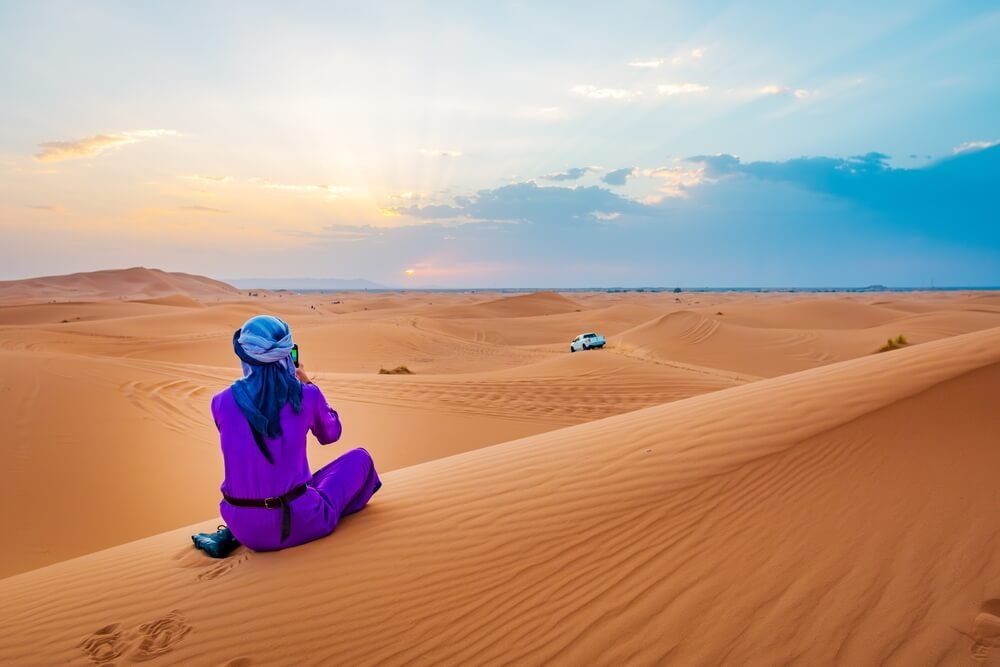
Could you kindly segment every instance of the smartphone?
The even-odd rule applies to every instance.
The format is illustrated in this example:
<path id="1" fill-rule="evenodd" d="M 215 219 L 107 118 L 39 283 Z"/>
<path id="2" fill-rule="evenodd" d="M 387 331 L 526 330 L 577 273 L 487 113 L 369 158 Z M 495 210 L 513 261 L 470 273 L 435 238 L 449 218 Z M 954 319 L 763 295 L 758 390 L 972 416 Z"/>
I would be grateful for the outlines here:
<path id="1" fill-rule="evenodd" d="M 291 351 L 291 358 L 295 367 L 299 367 L 299 352 L 298 345 L 294 344 Z"/>

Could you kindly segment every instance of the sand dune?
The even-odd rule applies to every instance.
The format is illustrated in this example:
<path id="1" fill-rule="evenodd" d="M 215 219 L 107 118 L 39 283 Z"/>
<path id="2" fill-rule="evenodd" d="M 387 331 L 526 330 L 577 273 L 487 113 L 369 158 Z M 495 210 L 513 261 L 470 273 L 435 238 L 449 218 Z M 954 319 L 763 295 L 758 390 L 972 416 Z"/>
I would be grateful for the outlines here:
<path id="1" fill-rule="evenodd" d="M 568 297 L 554 292 L 536 292 L 498 298 L 472 304 L 439 309 L 434 314 L 440 317 L 461 318 L 524 317 L 559 314 L 576 311 L 581 307 Z"/>
<path id="2" fill-rule="evenodd" d="M 239 666 L 295 663 L 830 664 L 1000 664 L 1000 574 L 994 548 L 996 389 L 1000 380 L 1000 303 L 993 294 L 533 293 L 242 293 L 200 277 L 137 269 L 0 284 L 0 418 L 8 425 L 2 447 L 11 473 L 0 491 L 0 529 L 17 540 L 0 561 L 0 664 L 223 664 Z M 280 554 L 239 553 L 216 563 L 190 548 L 188 534 L 214 526 L 222 464 L 207 399 L 239 373 L 230 345 L 233 330 L 261 311 L 290 321 L 305 363 L 346 423 L 342 445 L 309 449 L 313 468 L 361 444 L 372 452 L 387 482 L 371 506 L 328 539 Z M 611 337 L 607 350 L 569 354 L 569 338 L 591 329 Z M 886 338 L 904 334 L 909 348 L 876 355 Z M 416 375 L 380 376 L 377 369 L 403 364 Z"/>
<path id="3" fill-rule="evenodd" d="M 576 308 L 571 311 L 547 315 L 540 315 L 499 317 L 495 316 L 471 317 L 442 317 L 440 312 L 433 314 L 425 313 L 413 318 L 413 323 L 417 328 L 467 340 L 510 346 L 554 345 L 560 352 L 568 348 L 568 343 L 579 334 L 594 330 L 599 331 L 606 335 L 613 335 L 655 318 L 663 312 L 662 307 L 622 303 L 592 308 Z"/>
<path id="4" fill-rule="evenodd" d="M 112 319 L 164 312 L 158 305 L 140 301 L 134 302 L 106 301 L 100 302 L 79 302 L 67 301 L 53 304 L 34 304 L 0 305 L 0 326 L 22 326 L 60 324 L 83 321 Z"/>
<path id="5" fill-rule="evenodd" d="M 720 368 L 762 376 L 772 376 L 817 366 L 837 360 L 831 352 L 822 345 L 814 331 L 750 327 L 729 323 L 719 316 L 705 316 L 692 311 L 678 311 L 658 318 L 629 330 L 611 339 L 610 343 L 615 352 L 657 360 L 679 360 L 694 364 Z M 875 344 L 881 337 L 872 339 Z"/>
<path id="6" fill-rule="evenodd" d="M 728 305 L 725 314 L 727 321 L 749 326 L 774 328 L 859 329 L 868 328 L 888 323 L 898 319 L 908 313 L 883 306 L 861 303 L 844 298 L 830 298 L 822 299 L 806 298 L 784 303 L 772 304 L 757 304 L 745 303 Z"/>
<path id="7" fill-rule="evenodd" d="M 874 353 L 888 338 L 903 334 L 913 343 L 921 343 L 949 336 L 1000 326 L 1000 313 L 959 311 L 913 314 L 902 312 L 894 319 L 879 325 L 853 329 L 783 328 L 732 323 L 726 315 L 704 315 L 687 309 L 667 314 L 628 330 L 610 339 L 612 351 L 639 358 L 662 361 L 682 361 L 698 365 L 769 377 Z"/>
<path id="8" fill-rule="evenodd" d="M 156 298 L 137 300 L 137 302 L 158 305 L 162 305 L 178 307 L 195 308 L 202 307 L 203 303 L 189 296 L 182 294 L 172 294 L 165 296 Z"/>
<path id="9" fill-rule="evenodd" d="M 239 290 L 226 283 L 201 276 L 182 273 L 170 273 L 155 269 L 137 268 L 88 272 L 13 281 L 0 281 L 0 303 L 23 303 L 74 300 L 92 300 L 114 298 L 145 299 L 179 294 L 206 298 L 213 297 L 224 297 L 231 298 L 240 294 Z"/>
<path id="10" fill-rule="evenodd" d="M 881 295 L 871 302 L 875 305 L 881 305 L 894 309 L 917 313 L 925 313 L 944 309 L 953 310 L 959 309 L 966 310 L 984 310 L 990 312 L 998 312 L 1000 308 L 1000 296 L 993 292 L 987 293 L 924 293 L 917 295 Z"/>
<path id="11" fill-rule="evenodd" d="M 0 389 L 11 399 L 0 402 L 0 418 L 14 425 L 10 440 L 15 478 L 0 491 L 0 502 L 13 503 L 34 491 L 40 478 L 52 482 L 43 498 L 3 517 L 0 530 L 18 535 L 21 547 L 0 558 L 0 576 L 15 573 L 162 531 L 200 518 L 217 500 L 221 469 L 216 433 L 207 412 L 208 398 L 238 374 L 231 348 L 232 330 L 260 309 L 256 301 L 189 306 L 171 298 L 166 303 L 108 302 L 0 307 Z M 348 442 L 370 448 L 385 471 L 532 434 L 687 397 L 752 379 L 723 372 L 645 364 L 613 355 L 570 356 L 460 340 L 418 330 L 390 315 L 386 321 L 346 320 L 315 313 L 300 300 L 283 299 L 276 310 L 292 322 L 306 362 L 345 421 Z M 419 374 L 411 377 L 378 376 L 377 369 L 407 363 Z M 49 526 L 67 519 L 88 528 L 68 535 Z M 317 448 L 312 455 L 316 467 L 333 458 L 337 450 Z M 179 499 L 176 489 L 189 489 Z"/>
<path id="12" fill-rule="evenodd" d="M 451 375 L 389 377 L 380 376 L 362 380 L 355 377 L 322 376 L 323 384 L 343 400 L 376 401 L 382 406 L 393 405 L 424 409 L 431 405 L 437 415 L 459 414 L 489 416 L 518 420 L 527 418 L 538 419 L 550 424 L 568 425 L 605 417 L 740 384 L 747 379 L 736 375 L 682 367 L 643 372 L 620 365 L 544 362 L 508 372 L 485 373 L 474 377 L 465 374 Z"/>
<path id="13" fill-rule="evenodd" d="M 935 664 L 997 663 L 996 634 L 1000 593 L 1000 556 L 994 546 L 1000 453 L 992 436 L 1000 427 L 993 389 L 1000 383 L 1000 329 L 996 328 L 739 386 L 391 472 L 371 506 L 325 540 L 277 554 L 238 553 L 223 562 L 203 559 L 185 543 L 189 531 L 211 525 L 211 520 L 1 581 L 0 662 L 12 664 L 80 664 L 156 660 L 157 664 L 281 664 L 290 660 L 312 664 L 504 664 Z"/>
<path id="14" fill-rule="evenodd" d="M 875 309 L 899 316 L 887 324 L 858 329 L 778 328 L 758 314 L 759 326 L 735 323 L 735 316 L 714 314 L 717 307 L 752 318 L 756 307 L 790 325 L 790 312 L 807 324 L 830 321 L 819 306 L 836 300 L 789 295 L 683 295 L 689 304 L 665 294 L 574 294 L 573 311 L 526 316 L 541 307 L 565 310 L 566 299 L 548 294 L 485 299 L 483 294 L 368 294 L 267 296 L 218 303 L 175 294 L 136 301 L 61 302 L 0 307 L 0 390 L 12 398 L 0 403 L 0 418 L 16 425 L 11 438 L 17 475 L 0 500 L 13 503 L 42 477 L 58 480 L 44 501 L 6 516 L 0 528 L 22 536 L 23 547 L 0 560 L 0 575 L 10 574 L 152 534 L 195 520 L 215 504 L 220 466 L 215 433 L 207 413 L 207 397 L 230 382 L 238 371 L 231 350 L 231 332 L 254 313 L 271 311 L 291 321 L 305 361 L 346 421 L 349 444 L 364 444 L 388 470 L 789 372 L 872 353 L 887 337 L 904 333 L 917 344 L 999 324 L 1000 314 L 969 306 L 969 296 L 933 300 L 938 310 L 915 313 L 904 308 Z M 621 333 L 606 352 L 567 354 L 568 337 L 587 329 Z M 63 517 L 67 505 L 75 523 L 88 527 L 68 538 L 47 528 Z M 378 369 L 405 364 L 418 374 L 407 377 L 377 375 Z M 852 304 L 841 313 L 868 325 L 866 304 Z M 473 308 L 478 318 L 443 316 L 451 308 Z M 330 459 L 336 450 L 317 449 L 313 454 L 316 467 Z M 177 502 L 173 490 L 183 485 L 194 490 Z M 143 504 L 159 508 L 156 512 L 136 513 Z"/>
<path id="15" fill-rule="evenodd" d="M 1000 295 L 993 293 L 988 293 L 986 294 L 977 294 L 967 297 L 968 302 L 978 305 L 985 305 L 1000 308 Z"/>
<path id="16" fill-rule="evenodd" d="M 9 426 L 4 448 L 14 477 L 0 490 L 0 504 L 18 505 L 25 496 L 39 496 L 16 512 L 3 513 L 0 530 L 19 536 L 19 549 L 5 552 L 0 562 L 0 577 L 155 533 L 198 519 L 217 502 L 222 471 L 216 432 L 207 411 L 208 398 L 232 381 L 236 369 L 112 357 L 95 358 L 66 354 L 0 352 L 0 375 L 21 380 L 17 385 L 4 385 L 0 416 Z M 739 378 L 679 371 L 621 373 L 616 365 L 576 375 L 568 368 L 560 375 L 440 375 L 407 377 L 318 373 L 317 382 L 340 413 L 345 425 L 345 443 L 370 449 L 385 471 L 531 434 L 654 405 L 737 384 Z M 315 468 L 332 459 L 340 450 L 313 446 L 310 455 Z M 67 534 L 50 526 L 67 521 L 88 529 Z M 46 493 L 38 495 L 38 480 L 46 480 Z"/>

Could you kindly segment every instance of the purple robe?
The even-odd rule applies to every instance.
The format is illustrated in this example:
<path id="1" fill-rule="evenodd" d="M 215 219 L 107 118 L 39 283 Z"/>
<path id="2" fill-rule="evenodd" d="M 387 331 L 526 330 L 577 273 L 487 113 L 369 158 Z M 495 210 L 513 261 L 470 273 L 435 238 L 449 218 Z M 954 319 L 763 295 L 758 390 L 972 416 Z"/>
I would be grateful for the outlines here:
<path id="1" fill-rule="evenodd" d="M 301 410 L 296 414 L 289 403 L 282 408 L 280 417 L 282 433 L 278 438 L 263 438 L 275 462 L 269 463 L 257 446 L 248 423 L 228 388 L 212 398 L 211 410 L 220 434 L 226 476 L 221 486 L 222 493 L 235 498 L 260 499 L 282 495 L 305 482 L 308 486 L 306 493 L 291 501 L 291 531 L 287 540 L 281 541 L 282 510 L 253 507 L 234 507 L 224 500 L 220 502 L 220 514 L 236 538 L 243 544 L 256 551 L 276 550 L 302 544 L 332 533 L 342 516 L 362 509 L 381 484 L 370 455 L 365 449 L 352 449 L 311 475 L 306 454 L 306 434 L 311 430 L 322 446 L 339 440 L 342 429 L 337 413 L 329 407 L 321 391 L 314 385 L 304 383 Z"/>

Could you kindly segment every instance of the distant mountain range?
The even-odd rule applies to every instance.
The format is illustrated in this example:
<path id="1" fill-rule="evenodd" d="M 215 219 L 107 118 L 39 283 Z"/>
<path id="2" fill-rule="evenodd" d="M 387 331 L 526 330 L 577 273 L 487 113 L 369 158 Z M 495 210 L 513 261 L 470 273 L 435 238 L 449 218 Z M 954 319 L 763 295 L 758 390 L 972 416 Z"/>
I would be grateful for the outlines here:
<path id="1" fill-rule="evenodd" d="M 386 286 L 365 279 L 313 278 L 242 278 L 226 280 L 226 282 L 241 289 L 292 290 L 352 290 L 375 289 L 387 289 Z"/>

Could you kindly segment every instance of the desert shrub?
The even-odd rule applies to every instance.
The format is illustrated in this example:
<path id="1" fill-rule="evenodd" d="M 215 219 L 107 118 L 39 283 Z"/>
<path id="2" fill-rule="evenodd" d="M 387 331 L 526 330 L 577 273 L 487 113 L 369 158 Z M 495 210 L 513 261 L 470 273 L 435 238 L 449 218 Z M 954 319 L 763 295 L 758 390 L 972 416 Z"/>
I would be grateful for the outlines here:
<path id="1" fill-rule="evenodd" d="M 886 344 L 881 347 L 877 352 L 884 352 L 899 349 L 909 344 L 906 338 L 903 334 L 900 334 L 894 338 L 888 338 Z"/>
<path id="2" fill-rule="evenodd" d="M 414 373 L 405 365 L 401 365 L 391 369 L 379 368 L 379 374 L 394 375 L 409 375 Z"/>

